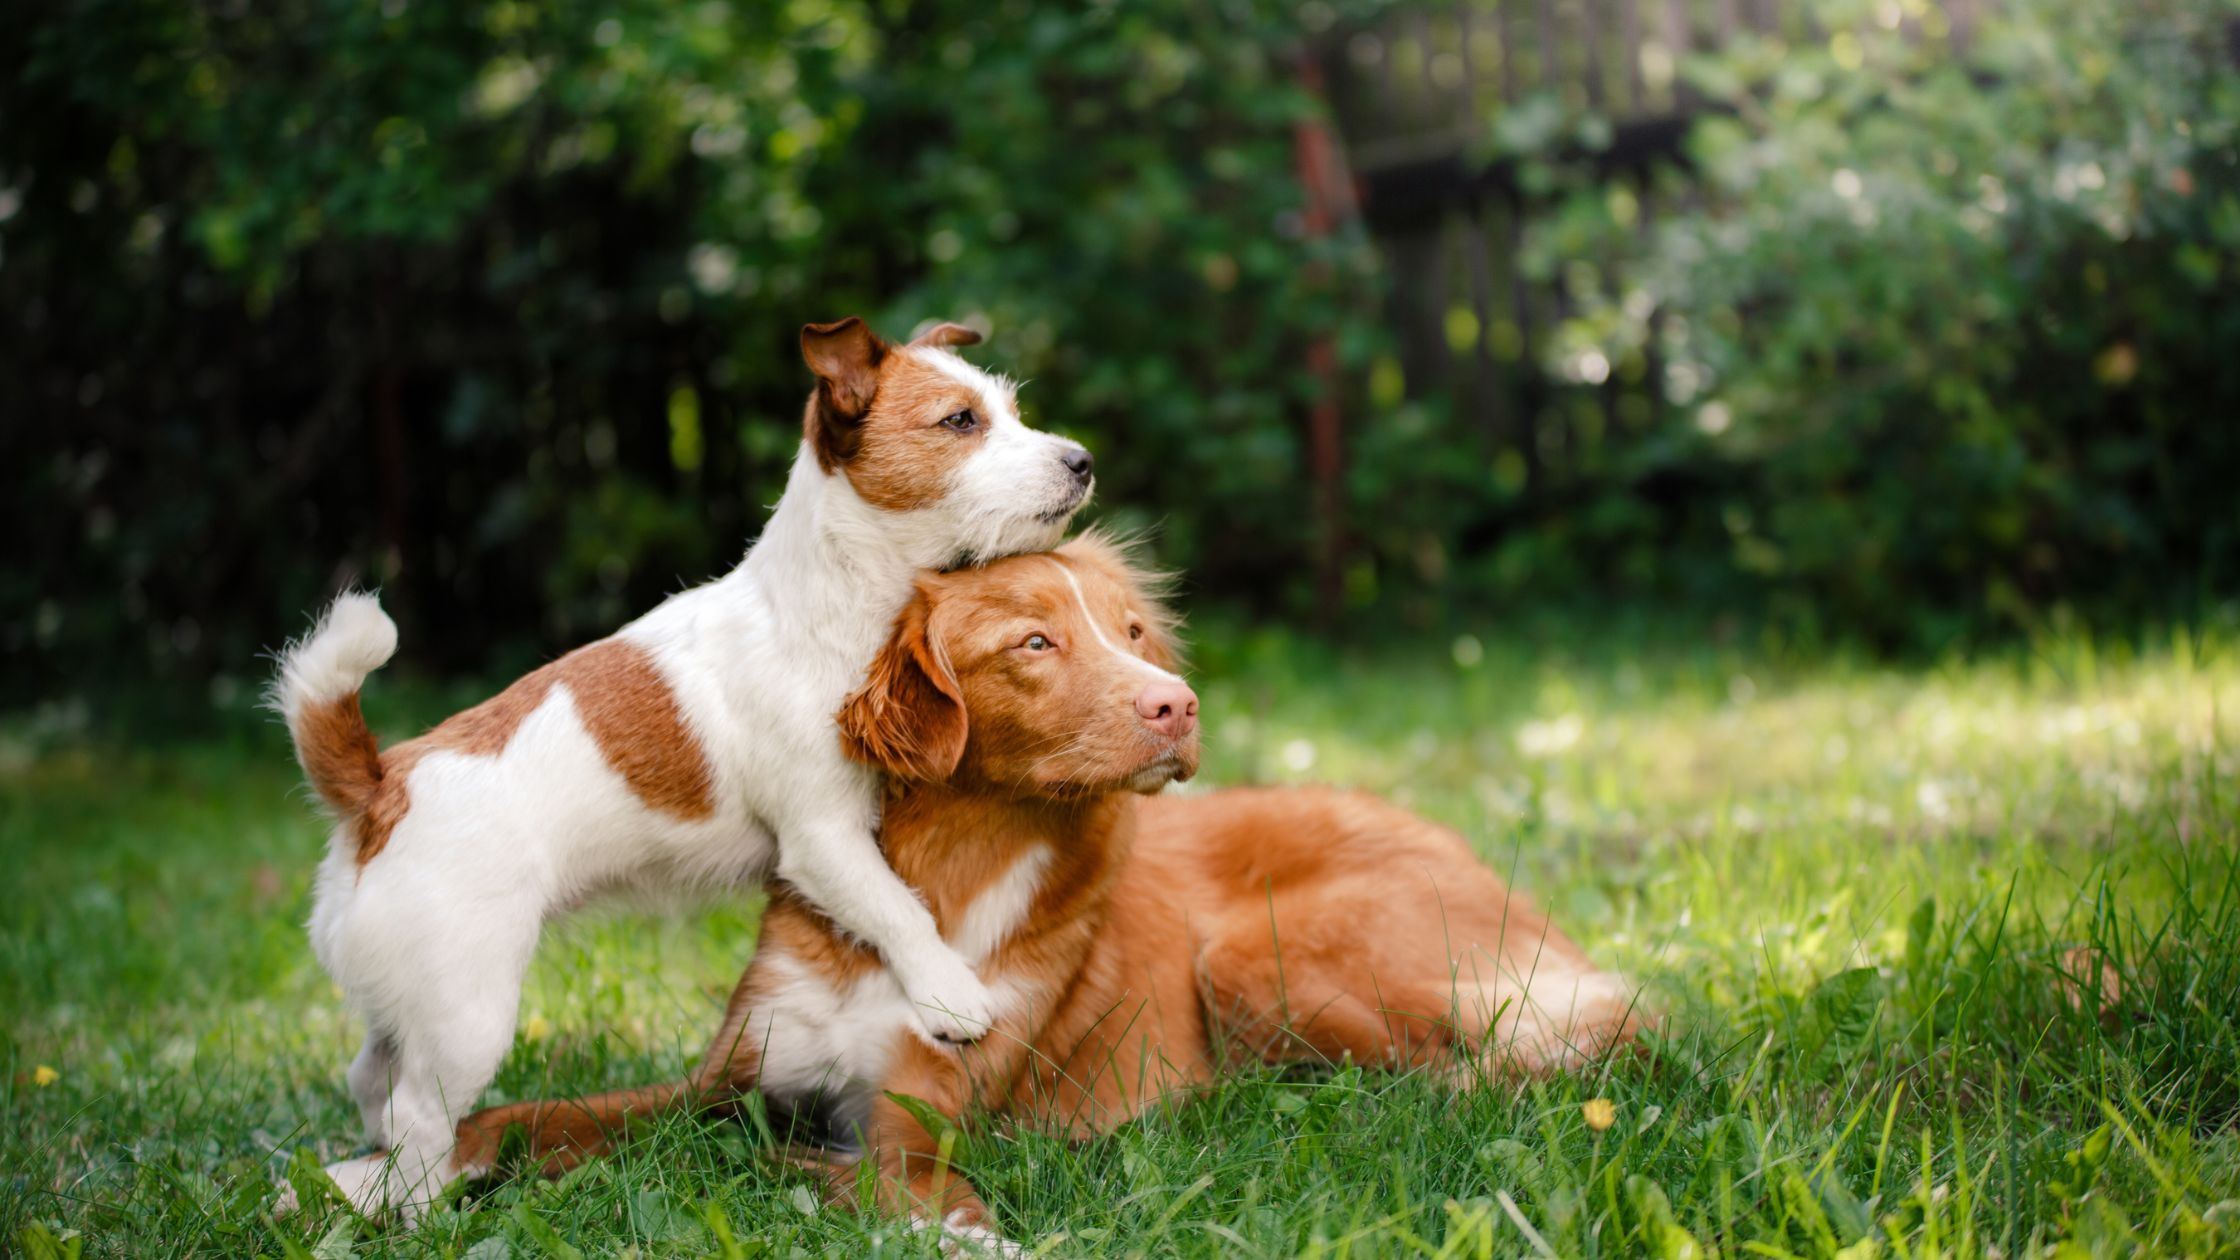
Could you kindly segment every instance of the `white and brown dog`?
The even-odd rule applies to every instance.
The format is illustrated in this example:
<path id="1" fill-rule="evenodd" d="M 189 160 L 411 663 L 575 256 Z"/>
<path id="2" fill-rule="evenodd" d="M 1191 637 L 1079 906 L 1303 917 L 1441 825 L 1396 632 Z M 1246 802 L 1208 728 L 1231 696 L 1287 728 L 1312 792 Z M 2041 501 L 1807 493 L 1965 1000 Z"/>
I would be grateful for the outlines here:
<path id="1" fill-rule="evenodd" d="M 950 349 L 979 337 L 949 324 L 898 347 L 853 318 L 803 330 L 802 352 L 818 378 L 788 486 L 761 538 L 728 576 L 674 596 L 612 636 L 572 652 L 417 738 L 380 751 L 359 710 L 359 687 L 396 649 L 396 629 L 371 595 L 344 595 L 283 659 L 275 691 L 309 781 L 339 817 L 318 876 L 310 933 L 317 954 L 369 1028 L 347 1078 L 378 1154 L 331 1165 L 327 1173 L 362 1211 L 399 1206 L 409 1218 L 455 1175 L 454 1129 L 488 1084 L 513 1038 L 522 978 L 545 920 L 606 892 L 754 888 L 773 874 L 891 966 L 923 1031 L 943 1041 L 971 1041 L 1002 1012 L 971 966 L 943 940 L 924 902 L 887 867 L 878 845 L 879 776 L 846 748 L 834 717 L 880 651 L 921 570 L 1051 546 L 1092 491 L 1090 454 L 1078 444 L 1024 426 L 1010 384 L 968 364 Z"/>

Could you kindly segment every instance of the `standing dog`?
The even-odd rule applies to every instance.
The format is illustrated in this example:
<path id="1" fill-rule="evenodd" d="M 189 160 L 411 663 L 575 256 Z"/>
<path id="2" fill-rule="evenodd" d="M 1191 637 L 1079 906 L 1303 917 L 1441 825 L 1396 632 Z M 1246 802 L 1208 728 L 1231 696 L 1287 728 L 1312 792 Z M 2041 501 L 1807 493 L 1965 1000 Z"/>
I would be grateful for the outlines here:
<path id="1" fill-rule="evenodd" d="M 668 888 L 730 889 L 778 879 L 893 970 L 906 1019 L 941 1042 L 970 1041 L 1005 1009 L 941 935 L 925 904 L 885 864 L 875 837 L 880 801 L 877 772 L 849 754 L 834 715 L 874 661 L 922 569 L 1050 546 L 1092 491 L 1090 454 L 1078 444 L 1028 429 L 1018 419 L 1012 386 L 969 365 L 950 350 L 979 336 L 950 324 L 896 347 L 853 318 L 803 330 L 802 351 L 818 380 L 787 489 L 759 542 L 728 576 L 677 595 L 608 638 L 568 654 L 416 739 L 379 751 L 358 707 L 361 682 L 393 654 L 397 631 L 370 595 L 344 595 L 283 659 L 275 692 L 308 779 L 339 818 L 318 878 L 310 932 L 315 950 L 369 1030 L 347 1078 L 378 1154 L 334 1164 L 326 1171 L 361 1210 L 400 1206 L 409 1218 L 455 1174 L 453 1131 L 492 1077 L 513 1036 L 521 982 L 544 921 L 601 893 Z"/>
<path id="2" fill-rule="evenodd" d="M 1479 861 L 1460 837 L 1373 797 L 1320 790 L 1232 790 L 1205 797 L 1137 800 L 1196 769 L 1196 698 L 1175 674 L 1165 617 L 1115 551 L 1089 537 L 1057 551 L 928 579 L 842 722 L 893 776 L 881 837 L 893 868 L 923 893 L 949 939 L 1007 999 L 991 1036 L 961 1051 L 911 1035 L 907 1001 L 891 972 L 794 892 L 775 888 L 755 957 L 701 1066 L 690 1081 L 562 1103 L 517 1103 L 470 1116 L 461 1131 L 462 1166 L 488 1168 L 509 1125 L 528 1125 L 531 1152 L 558 1169 L 606 1148 L 631 1117 L 684 1106 L 724 1106 L 758 1084 L 775 1110 L 820 1118 L 875 1161 L 886 1207 L 970 1237 L 993 1238 L 989 1212 L 900 1095 L 954 1119 L 974 1104 L 1080 1137 L 1108 1130 L 1172 1094 L 1212 1083 L 1224 1062 L 1338 1061 L 1429 1069 L 1460 1085 L 1579 1064 L 1630 1036 L 1636 1024 L 1630 992 Z M 857 1180 L 845 1162 L 831 1164 L 833 1185 L 844 1194 Z"/>

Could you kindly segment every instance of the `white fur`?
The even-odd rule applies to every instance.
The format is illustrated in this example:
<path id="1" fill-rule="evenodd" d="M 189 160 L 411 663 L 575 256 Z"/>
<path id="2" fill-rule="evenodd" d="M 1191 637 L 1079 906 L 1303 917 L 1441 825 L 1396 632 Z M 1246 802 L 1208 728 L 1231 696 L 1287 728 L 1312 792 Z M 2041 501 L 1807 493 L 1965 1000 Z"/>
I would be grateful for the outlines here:
<path id="1" fill-rule="evenodd" d="M 1089 609 L 1083 589 L 1070 569 L 1062 562 L 1052 559 L 1051 563 L 1057 566 L 1074 594 L 1084 620 L 1099 644 L 1107 651 L 1130 665 L 1161 680 L 1173 682 L 1183 682 L 1180 676 L 1156 665 L 1133 652 L 1125 651 L 1105 635 L 1099 620 Z"/>
<path id="2" fill-rule="evenodd" d="M 350 819 L 336 829 L 318 876 L 310 932 L 316 953 L 369 1026 L 365 1046 L 348 1075 L 373 1142 L 393 1148 L 379 1177 L 360 1160 L 330 1170 L 363 1211 L 398 1205 L 412 1216 L 454 1175 L 452 1132 L 493 1076 L 513 1037 L 521 980 L 545 920 L 604 893 L 731 889 L 781 877 L 886 961 L 879 1021 L 954 1040 L 981 1034 L 999 1006 L 966 961 L 942 941 L 924 904 L 886 865 L 876 843 L 878 779 L 843 755 L 834 716 L 883 644 L 921 569 L 1054 545 L 1087 490 L 1062 463 L 1072 444 L 1023 426 L 1007 386 L 941 349 L 904 348 L 972 387 L 990 432 L 933 504 L 903 513 L 866 504 L 842 472 L 825 473 L 805 444 L 767 529 L 737 569 L 722 578 L 672 597 L 616 634 L 650 654 L 709 760 L 715 810 L 698 821 L 650 810 L 606 762 L 565 685 L 555 687 L 494 757 L 432 751 L 410 771 L 408 809 L 383 850 L 361 867 Z M 345 595 L 283 660 L 275 698 L 291 717 L 308 704 L 347 696 L 395 650 L 395 629 L 370 595 Z"/>
<path id="3" fill-rule="evenodd" d="M 957 953 L 977 967 L 985 964 L 1026 918 L 1042 888 L 1044 875 L 1053 854 L 1047 846 L 1037 845 L 1016 859 L 1004 874 L 979 893 L 947 936 Z"/>
<path id="4" fill-rule="evenodd" d="M 984 372 L 946 349 L 915 347 L 905 350 L 976 393 L 979 414 L 989 430 L 982 449 L 954 473 L 950 493 L 943 503 L 959 536 L 969 541 L 967 558 L 985 559 L 1047 548 L 1049 544 L 1019 545 L 1015 537 L 1022 515 L 1029 521 L 1046 520 L 1049 512 L 1065 510 L 1076 484 L 1060 457 L 1076 444 L 1026 427 L 1018 416 L 1012 383 Z"/>
<path id="5" fill-rule="evenodd" d="M 397 630 L 372 593 L 348 592 L 335 599 L 310 632 L 283 652 L 281 672 L 273 687 L 273 700 L 292 724 L 303 706 L 330 703 L 357 692 L 365 678 L 392 658 L 397 646 Z"/>

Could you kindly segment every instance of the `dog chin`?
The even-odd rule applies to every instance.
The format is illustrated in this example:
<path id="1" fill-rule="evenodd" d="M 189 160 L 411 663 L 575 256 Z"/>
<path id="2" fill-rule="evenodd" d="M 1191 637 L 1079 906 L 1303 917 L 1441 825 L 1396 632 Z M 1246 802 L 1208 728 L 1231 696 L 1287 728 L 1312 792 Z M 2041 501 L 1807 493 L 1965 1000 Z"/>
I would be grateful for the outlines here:
<path id="1" fill-rule="evenodd" d="M 1039 516 L 1016 518 L 1006 522 L 988 536 L 962 549 L 951 568 L 983 563 L 1007 556 L 1041 552 L 1053 549 L 1063 540 L 1073 509 L 1066 509 L 1054 518 Z"/>
<path id="2" fill-rule="evenodd" d="M 1127 790 L 1140 794 L 1154 794 L 1172 783 L 1187 781 L 1196 772 L 1194 766 L 1173 755 L 1169 755 L 1135 772 L 1126 783 Z"/>
<path id="3" fill-rule="evenodd" d="M 1036 518 L 1041 521 L 1055 524 L 1062 529 L 1069 519 L 1092 500 L 1095 490 L 1094 479 L 1080 485 L 1065 496 L 1062 501 Z"/>

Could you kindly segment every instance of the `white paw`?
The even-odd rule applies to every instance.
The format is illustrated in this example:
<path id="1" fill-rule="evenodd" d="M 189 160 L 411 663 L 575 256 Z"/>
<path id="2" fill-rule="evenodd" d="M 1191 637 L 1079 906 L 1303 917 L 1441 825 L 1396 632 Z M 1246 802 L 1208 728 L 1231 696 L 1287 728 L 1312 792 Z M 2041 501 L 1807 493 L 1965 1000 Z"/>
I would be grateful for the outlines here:
<path id="1" fill-rule="evenodd" d="M 391 1164 L 390 1156 L 385 1152 L 378 1152 L 326 1165 L 324 1172 L 344 1198 L 363 1216 L 377 1217 L 389 1204 L 389 1190 L 402 1180 Z"/>
<path id="2" fill-rule="evenodd" d="M 935 1041 L 950 1044 L 969 1044 L 987 1035 L 996 1015 L 996 999 L 976 975 L 959 960 L 924 968 L 905 985 L 922 1029 Z"/>

